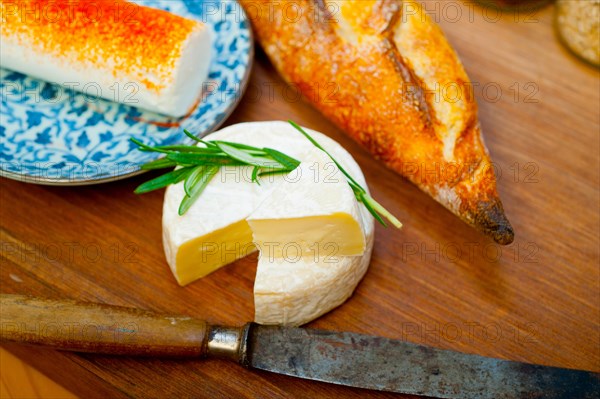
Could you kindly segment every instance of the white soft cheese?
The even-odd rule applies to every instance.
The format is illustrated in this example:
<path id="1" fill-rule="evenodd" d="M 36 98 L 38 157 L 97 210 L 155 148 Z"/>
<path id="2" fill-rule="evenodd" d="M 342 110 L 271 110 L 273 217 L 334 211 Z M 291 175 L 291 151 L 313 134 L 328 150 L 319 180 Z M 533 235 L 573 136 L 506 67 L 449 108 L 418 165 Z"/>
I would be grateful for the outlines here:
<path id="1" fill-rule="evenodd" d="M 167 260 L 178 282 L 183 285 L 203 276 L 254 251 L 255 247 L 252 242 L 252 232 L 246 220 L 254 210 L 258 208 L 287 177 L 282 175 L 264 176 L 259 185 L 251 181 L 251 170 L 247 168 L 231 167 L 220 171 L 209 184 L 198 201 L 182 216 L 178 216 L 178 206 L 184 194 L 182 183 L 171 186 L 166 190 L 163 212 L 163 239 Z M 364 250 L 360 256 L 340 256 L 334 252 L 322 252 L 310 257 L 295 257 L 277 258 L 264 251 L 259 258 L 254 291 L 255 309 L 255 321 L 259 323 L 297 325 L 303 324 L 325 313 L 344 302 L 352 293 L 368 268 L 373 244 L 374 226 L 373 218 L 362 204 L 358 204 L 358 221 L 364 237 Z M 314 146 L 290 125 L 284 122 L 257 122 L 234 125 L 207 136 L 206 140 L 221 140 L 276 149 L 302 161 L 314 150 Z M 349 153 L 335 141 L 317 132 L 308 131 L 362 186 L 367 187 L 362 172 Z M 298 204 L 304 199 L 298 197 Z"/>

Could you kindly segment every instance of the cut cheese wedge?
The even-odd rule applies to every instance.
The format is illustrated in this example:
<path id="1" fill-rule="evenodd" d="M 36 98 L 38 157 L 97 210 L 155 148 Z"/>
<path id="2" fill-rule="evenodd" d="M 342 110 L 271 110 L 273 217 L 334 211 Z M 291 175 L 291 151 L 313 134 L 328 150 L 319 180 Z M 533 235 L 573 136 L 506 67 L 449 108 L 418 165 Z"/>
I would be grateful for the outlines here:
<path id="1" fill-rule="evenodd" d="M 251 168 L 237 168 L 223 169 L 214 177 L 200 197 L 182 217 L 178 215 L 179 204 L 184 195 L 182 183 L 170 186 L 166 189 L 163 213 L 163 239 L 167 260 L 176 279 L 181 285 L 185 285 L 253 252 L 256 248 L 252 243 L 252 232 L 246 220 L 284 181 L 286 177 L 279 175 L 263 176 L 259 185 L 251 181 Z M 350 296 L 368 268 L 373 244 L 374 226 L 373 218 L 363 205 L 359 203 L 356 219 L 364 237 L 364 252 L 358 256 L 341 256 L 327 252 L 316 257 L 303 257 L 288 259 L 259 256 L 254 290 L 255 312 L 255 321 L 264 324 L 300 325 L 306 323 L 338 306 Z M 234 125 L 207 136 L 205 140 L 219 140 L 277 149 L 303 162 L 315 147 L 307 139 L 285 122 L 255 122 Z M 365 188 L 366 183 L 360 169 L 349 153 L 337 143 L 323 134 L 308 130 L 311 135 Z M 297 206 L 304 201 L 298 197 Z"/>
<path id="2" fill-rule="evenodd" d="M 253 241 L 260 248 L 262 257 L 294 259 L 304 257 L 318 258 L 322 256 L 351 256 L 360 255 L 364 252 L 365 240 L 359 213 L 359 205 L 352 190 L 349 185 L 346 178 L 327 154 L 314 146 L 306 155 L 297 169 L 290 173 L 250 216 L 248 222 L 253 232 Z"/>
<path id="3" fill-rule="evenodd" d="M 263 201 L 269 190 L 280 179 L 266 179 L 259 185 L 251 181 L 251 168 L 223 167 L 213 178 L 200 197 L 182 217 L 178 213 L 179 205 L 185 194 L 183 184 L 172 185 L 167 188 L 163 208 L 163 242 L 167 260 L 175 277 L 180 285 L 185 285 L 255 251 L 255 247 L 252 243 L 252 233 L 246 219 L 255 208 Z"/>

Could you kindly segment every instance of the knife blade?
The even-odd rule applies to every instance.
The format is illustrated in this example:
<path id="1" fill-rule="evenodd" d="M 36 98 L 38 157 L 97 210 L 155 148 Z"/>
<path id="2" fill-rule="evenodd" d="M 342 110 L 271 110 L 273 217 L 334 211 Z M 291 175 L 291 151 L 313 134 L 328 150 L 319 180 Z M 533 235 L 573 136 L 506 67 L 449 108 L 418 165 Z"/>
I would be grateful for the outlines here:
<path id="1" fill-rule="evenodd" d="M 41 299 L 18 295 L 1 294 L 0 299 L 0 341 L 47 346 L 55 349 L 121 355 L 188 357 L 216 357 L 235 361 L 246 367 L 297 377 L 362 388 L 444 398 L 598 398 L 600 391 L 600 373 L 535 365 L 456 352 L 390 339 L 347 332 L 336 332 L 311 329 L 260 325 L 249 323 L 241 327 L 214 326 L 186 316 L 160 314 L 136 309 L 67 300 Z"/>
<path id="2" fill-rule="evenodd" d="M 249 338 L 251 367 L 304 378 L 371 389 L 444 398 L 483 398 L 488 399 L 515 398 L 598 398 L 600 375 L 588 372 L 535 365 L 449 351 L 396 340 L 345 332 L 335 332 L 295 328 L 261 327 L 251 331 Z"/>

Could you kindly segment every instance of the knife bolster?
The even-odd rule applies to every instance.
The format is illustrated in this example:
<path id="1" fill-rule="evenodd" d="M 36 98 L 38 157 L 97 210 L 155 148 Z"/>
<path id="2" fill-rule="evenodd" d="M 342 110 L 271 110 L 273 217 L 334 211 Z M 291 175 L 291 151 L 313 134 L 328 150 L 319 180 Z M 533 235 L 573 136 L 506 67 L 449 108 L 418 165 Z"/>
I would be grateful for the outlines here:
<path id="1" fill-rule="evenodd" d="M 247 349 L 247 341 L 248 335 L 253 323 L 249 323 L 241 327 L 217 326 L 209 326 L 207 347 L 206 348 L 208 356 L 218 358 L 230 360 L 237 362 L 245 366 L 248 364 Z"/>

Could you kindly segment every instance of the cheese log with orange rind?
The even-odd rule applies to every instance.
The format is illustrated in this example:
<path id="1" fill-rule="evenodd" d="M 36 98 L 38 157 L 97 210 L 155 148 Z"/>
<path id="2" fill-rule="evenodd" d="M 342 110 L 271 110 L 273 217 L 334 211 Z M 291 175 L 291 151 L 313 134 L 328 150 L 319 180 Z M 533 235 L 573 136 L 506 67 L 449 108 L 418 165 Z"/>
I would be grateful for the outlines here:
<path id="1" fill-rule="evenodd" d="M 96 96 L 176 117 L 184 116 L 200 98 L 203 83 L 207 77 L 211 53 L 211 32 L 202 22 L 181 17 L 166 11 L 143 6 L 123 0 L 98 0 L 91 2 L 84 0 L 0 0 L 1 25 L 0 66 Z"/>

